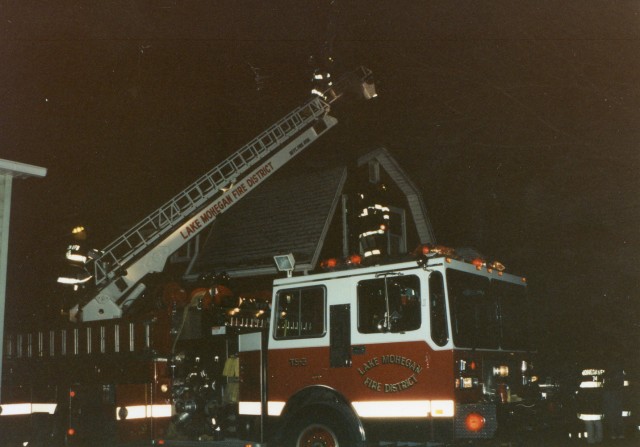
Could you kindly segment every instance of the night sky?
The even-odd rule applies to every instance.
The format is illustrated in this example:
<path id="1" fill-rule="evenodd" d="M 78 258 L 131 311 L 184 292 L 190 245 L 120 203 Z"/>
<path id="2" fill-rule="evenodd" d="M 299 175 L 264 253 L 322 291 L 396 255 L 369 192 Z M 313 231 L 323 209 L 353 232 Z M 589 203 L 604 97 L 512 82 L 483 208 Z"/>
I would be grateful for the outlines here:
<path id="1" fill-rule="evenodd" d="M 334 75 L 364 64 L 374 72 L 380 98 L 365 105 L 336 107 L 339 125 L 304 153 L 306 163 L 320 165 L 338 160 L 352 162 L 360 154 L 381 145 L 388 148 L 423 192 L 438 242 L 454 246 L 471 246 L 504 262 L 509 271 L 527 276 L 533 299 L 535 324 L 543 357 L 556 361 L 569 354 L 599 351 L 637 357 L 640 338 L 640 168 L 640 3 L 636 1 L 338 1 L 110 1 L 0 2 L 0 158 L 47 167 L 46 178 L 14 181 L 7 301 L 8 328 L 26 322 L 32 313 L 41 320 L 56 313 L 59 302 L 55 281 L 71 227 L 85 224 L 96 247 L 101 248 L 309 96 L 312 68 L 309 56 L 332 55 Z"/>

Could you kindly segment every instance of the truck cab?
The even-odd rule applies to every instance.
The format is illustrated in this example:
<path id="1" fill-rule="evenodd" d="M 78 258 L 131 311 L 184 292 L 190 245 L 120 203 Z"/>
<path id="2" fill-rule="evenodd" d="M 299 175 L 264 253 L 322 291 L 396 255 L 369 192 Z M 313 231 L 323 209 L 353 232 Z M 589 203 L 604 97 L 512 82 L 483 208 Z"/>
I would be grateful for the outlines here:
<path id="1" fill-rule="evenodd" d="M 409 261 L 360 267 L 355 263 L 328 263 L 335 266 L 325 273 L 278 279 L 274 284 L 271 318 L 266 358 L 268 387 L 262 399 L 254 387 L 241 387 L 239 413 L 249 418 L 261 416 L 264 407 L 270 420 L 276 421 L 278 436 L 285 445 L 305 445 L 305 440 L 328 439 L 336 445 L 356 445 L 395 434 L 393 440 L 414 441 L 490 438 L 509 424 L 517 404 L 535 402 L 538 395 L 532 368 L 530 339 L 526 329 L 526 279 L 504 272 L 501 264 L 477 259 L 466 261 L 451 251 L 448 255 L 434 253 Z M 241 384 L 248 383 L 260 349 L 257 344 L 248 344 L 241 356 Z"/>

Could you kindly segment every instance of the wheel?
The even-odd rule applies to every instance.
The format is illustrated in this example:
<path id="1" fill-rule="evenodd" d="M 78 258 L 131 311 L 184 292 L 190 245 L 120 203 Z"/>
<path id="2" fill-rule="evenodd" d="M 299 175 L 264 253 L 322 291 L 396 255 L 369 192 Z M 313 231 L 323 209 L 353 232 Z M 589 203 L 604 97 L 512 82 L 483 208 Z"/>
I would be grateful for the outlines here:
<path id="1" fill-rule="evenodd" d="M 357 430 L 348 423 L 346 418 L 337 412 L 333 411 L 322 410 L 320 411 L 306 412 L 303 416 L 292 421 L 290 429 L 285 437 L 285 444 L 289 447 L 352 447 L 358 445 L 358 441 Z"/>
<path id="2" fill-rule="evenodd" d="M 296 447 L 339 447 L 341 444 L 335 432 L 329 427 L 323 424 L 311 424 L 304 428 L 303 430 L 299 435 L 296 443 Z"/>

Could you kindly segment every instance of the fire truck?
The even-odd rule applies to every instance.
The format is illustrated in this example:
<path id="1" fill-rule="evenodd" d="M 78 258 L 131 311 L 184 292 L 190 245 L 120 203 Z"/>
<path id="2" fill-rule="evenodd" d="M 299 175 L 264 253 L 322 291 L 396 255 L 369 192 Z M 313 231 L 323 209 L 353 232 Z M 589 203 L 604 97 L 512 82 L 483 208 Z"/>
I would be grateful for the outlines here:
<path id="1" fill-rule="evenodd" d="M 283 277 L 275 279 L 268 290 L 234 291 L 226 274 L 204 276 L 189 291 L 181 283 L 151 280 L 161 275 L 169 256 L 190 241 L 218 217 L 338 122 L 329 112 L 333 102 L 350 94 L 354 84 L 365 98 L 376 96 L 369 69 L 360 68 L 283 118 L 87 261 L 88 280 L 80 284 L 83 295 L 70 313 L 70 324 L 41 331 L 11 334 L 6 337 L 0 423 L 1 445 L 42 445 L 313 446 L 367 446 L 387 442 L 406 442 L 415 445 L 492 438 L 531 417 L 537 409 L 538 395 L 526 322 L 527 290 L 525 278 L 507 273 L 502 263 L 435 244 L 421 245 L 413 252 L 392 258 L 369 248 L 344 259 L 328 259 L 312 274 L 294 275 L 294 259 L 290 254 L 273 257 Z M 383 221 L 373 233 L 384 232 L 385 206 L 371 208 Z"/>

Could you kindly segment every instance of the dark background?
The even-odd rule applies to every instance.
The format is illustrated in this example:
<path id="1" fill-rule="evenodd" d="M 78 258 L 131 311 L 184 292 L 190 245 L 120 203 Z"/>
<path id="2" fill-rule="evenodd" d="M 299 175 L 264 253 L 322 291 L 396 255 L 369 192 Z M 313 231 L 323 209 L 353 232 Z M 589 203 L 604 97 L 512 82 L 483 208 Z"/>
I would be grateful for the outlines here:
<path id="1" fill-rule="evenodd" d="M 527 275 L 534 300 L 533 316 L 544 361 L 556 362 L 601 353 L 637 362 L 640 335 L 639 276 L 640 184 L 640 4 L 636 1 L 451 1 L 173 1 L 169 0 L 62 2 L 0 1 L 0 158 L 47 167 L 46 178 L 14 181 L 7 301 L 7 327 L 54 319 L 60 302 L 55 284 L 70 228 L 81 223 L 88 228 L 95 247 L 102 247 L 309 96 L 312 67 L 308 57 L 332 55 L 334 75 L 362 64 L 374 71 L 380 97 L 374 102 L 335 110 L 341 124 L 302 155 L 310 165 L 353 159 L 365 151 L 384 144 L 422 190 L 438 242 L 454 246 L 472 246 L 503 261 L 511 272 Z"/>

